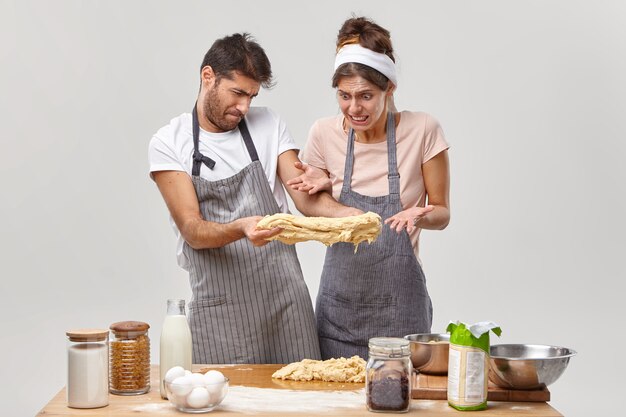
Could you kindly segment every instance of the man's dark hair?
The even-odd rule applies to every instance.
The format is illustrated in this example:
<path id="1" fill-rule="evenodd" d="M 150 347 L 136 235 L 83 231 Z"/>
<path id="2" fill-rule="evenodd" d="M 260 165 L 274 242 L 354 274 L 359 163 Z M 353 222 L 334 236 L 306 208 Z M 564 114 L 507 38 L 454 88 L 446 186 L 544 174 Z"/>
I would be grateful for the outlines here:
<path id="1" fill-rule="evenodd" d="M 272 72 L 270 62 L 262 47 L 256 42 L 250 34 L 246 33 L 238 33 L 216 40 L 205 55 L 201 67 L 201 71 L 206 65 L 211 66 L 218 82 L 222 77 L 232 79 L 232 72 L 235 71 L 258 82 L 265 88 L 270 88 L 274 85 L 272 81 Z"/>

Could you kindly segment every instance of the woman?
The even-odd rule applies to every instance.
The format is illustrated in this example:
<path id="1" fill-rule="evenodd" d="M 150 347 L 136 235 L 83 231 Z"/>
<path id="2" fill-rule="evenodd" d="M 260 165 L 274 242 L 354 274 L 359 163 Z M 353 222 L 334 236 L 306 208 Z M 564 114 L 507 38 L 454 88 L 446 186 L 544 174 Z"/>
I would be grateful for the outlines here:
<path id="1" fill-rule="evenodd" d="M 389 32 L 365 17 L 347 19 L 339 31 L 332 87 L 336 88 L 341 115 L 319 120 L 312 126 L 302 160 L 306 163 L 297 167 L 305 169 L 305 174 L 288 182 L 293 189 L 311 193 L 330 188 L 334 197 L 344 204 L 380 214 L 386 225 L 378 239 L 372 245 L 360 245 L 356 254 L 352 245 L 340 243 L 329 247 L 327 251 L 316 306 L 316 318 L 323 358 L 358 355 L 367 359 L 369 338 L 381 336 L 401 337 L 407 334 L 430 332 L 432 320 L 432 306 L 418 256 L 418 242 L 421 229 L 444 229 L 449 221 L 449 180 L 447 146 L 441 127 L 435 119 L 423 112 L 395 111 L 393 93 L 397 85 L 394 56 Z"/>

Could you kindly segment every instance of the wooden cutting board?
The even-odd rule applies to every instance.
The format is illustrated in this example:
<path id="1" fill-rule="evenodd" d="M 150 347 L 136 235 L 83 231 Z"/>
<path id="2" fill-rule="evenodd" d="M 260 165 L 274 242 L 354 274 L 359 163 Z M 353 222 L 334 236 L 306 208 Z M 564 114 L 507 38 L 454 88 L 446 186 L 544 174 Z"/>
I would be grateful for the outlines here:
<path id="1" fill-rule="evenodd" d="M 414 371 L 412 385 L 412 399 L 419 399 L 442 400 L 447 400 L 447 376 L 443 376 L 420 374 Z M 488 401 L 528 402 L 545 402 L 550 401 L 550 392 L 544 385 L 543 389 L 531 390 L 514 390 L 502 388 L 495 385 L 490 381 L 488 387 Z"/>
<path id="2" fill-rule="evenodd" d="M 250 387 L 299 390 L 356 390 L 364 387 L 364 383 L 327 382 L 323 381 L 295 381 L 276 379 L 270 377 L 274 372 L 284 366 L 280 364 L 252 364 L 248 365 L 204 365 L 194 371 L 205 373 L 209 370 L 213 369 L 218 370 L 230 379 L 230 385 L 244 385 Z"/>

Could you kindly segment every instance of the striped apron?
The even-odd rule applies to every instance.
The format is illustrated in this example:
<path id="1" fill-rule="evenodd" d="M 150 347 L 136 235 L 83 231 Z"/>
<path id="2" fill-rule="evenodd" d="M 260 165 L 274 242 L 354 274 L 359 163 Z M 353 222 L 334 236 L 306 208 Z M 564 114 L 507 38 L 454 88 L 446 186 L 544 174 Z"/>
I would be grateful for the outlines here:
<path id="1" fill-rule="evenodd" d="M 244 238 L 220 248 L 196 250 L 185 243 L 183 249 L 191 264 L 189 269 L 192 294 L 189 311 L 189 319 L 193 344 L 193 363 L 209 364 L 228 363 L 288 363 L 308 358 L 319 359 L 320 354 L 311 299 L 297 257 L 295 247 L 275 241 L 257 248 Z M 226 223 L 248 216 L 269 215 L 280 212 L 244 120 L 240 121 L 239 128 L 252 162 L 234 176 L 216 181 L 209 181 L 199 176 L 201 164 L 211 167 L 216 163 L 199 152 L 197 111 L 194 106 L 193 117 L 194 161 L 192 172 L 192 179 L 202 215 L 206 221 Z"/>
<path id="2" fill-rule="evenodd" d="M 416 257 L 407 232 L 397 233 L 384 224 L 381 234 L 373 244 L 360 244 L 356 253 L 351 243 L 336 243 L 327 249 L 316 305 L 316 317 L 322 358 L 361 356 L 368 358 L 368 342 L 371 337 L 402 337 L 408 334 L 430 332 L 432 321 L 432 306 L 422 269 Z M 354 162 L 354 130 L 349 130 L 343 185 L 339 200 L 343 204 L 379 214 L 383 220 L 403 210 L 400 198 L 400 178 L 397 167 L 395 131 L 395 121 L 393 113 L 389 112 L 387 122 L 387 134 L 389 195 L 373 197 L 361 195 L 351 189 L 351 179 Z"/>

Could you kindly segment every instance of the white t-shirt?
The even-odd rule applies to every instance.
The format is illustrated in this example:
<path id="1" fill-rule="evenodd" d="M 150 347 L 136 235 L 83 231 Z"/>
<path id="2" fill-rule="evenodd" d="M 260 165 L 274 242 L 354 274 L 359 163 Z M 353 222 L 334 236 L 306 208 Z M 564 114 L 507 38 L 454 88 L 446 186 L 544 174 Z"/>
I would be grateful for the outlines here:
<path id="1" fill-rule="evenodd" d="M 257 151 L 258 156 L 281 212 L 288 212 L 288 204 L 285 191 L 277 173 L 278 156 L 286 151 L 297 148 L 282 119 L 270 109 L 263 107 L 252 107 L 244 118 Z M 187 172 L 191 177 L 194 151 L 192 128 L 192 115 L 187 112 L 171 120 L 169 124 L 161 128 L 151 139 L 149 149 L 150 177 L 153 172 L 169 170 Z M 199 129 L 199 152 L 217 162 L 212 170 L 202 163 L 199 176 L 210 181 L 215 181 L 233 176 L 252 162 L 238 127 L 226 133 L 212 133 Z M 183 253 L 184 240 L 171 216 L 170 221 L 178 240 L 177 251 L 178 264 L 187 270 L 190 262 Z"/>

